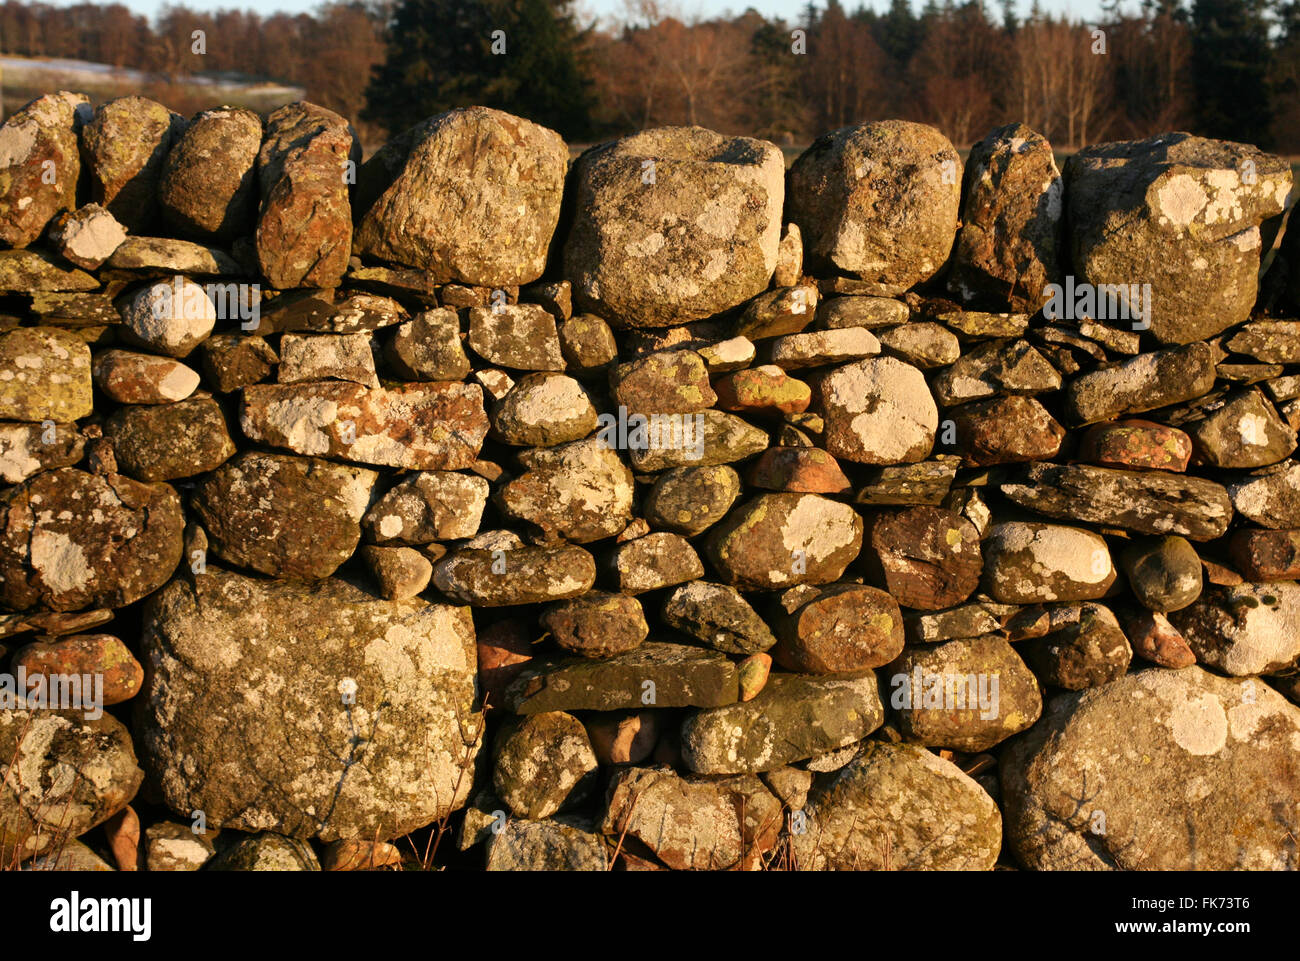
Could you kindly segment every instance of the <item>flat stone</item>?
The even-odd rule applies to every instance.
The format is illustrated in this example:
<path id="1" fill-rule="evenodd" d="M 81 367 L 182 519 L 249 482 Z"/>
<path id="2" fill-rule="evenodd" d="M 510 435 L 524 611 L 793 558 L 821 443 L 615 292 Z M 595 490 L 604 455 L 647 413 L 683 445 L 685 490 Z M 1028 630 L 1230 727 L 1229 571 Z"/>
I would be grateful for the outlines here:
<path id="1" fill-rule="evenodd" d="M 580 547 L 567 545 L 562 547 L 521 547 L 508 550 L 464 549 L 454 552 L 434 565 L 434 582 L 438 589 L 453 599 L 479 607 L 495 607 L 544 602 L 579 596 L 594 586 L 596 573 L 595 562 L 591 555 Z"/>
<path id="2" fill-rule="evenodd" d="M 36 422 L 48 420 L 67 423 L 89 415 L 93 410 L 90 349 L 85 342 L 67 331 L 50 327 L 21 327 L 0 334 L 0 373 L 8 375 L 0 378 L 0 418 Z"/>
<path id="3" fill-rule="evenodd" d="M 1131 419 L 1114 423 L 1093 425 L 1080 440 L 1079 459 L 1101 466 L 1120 469 L 1149 470 L 1158 469 L 1181 473 L 1185 471 L 1193 453 L 1192 438 L 1180 429 L 1142 420 Z"/>

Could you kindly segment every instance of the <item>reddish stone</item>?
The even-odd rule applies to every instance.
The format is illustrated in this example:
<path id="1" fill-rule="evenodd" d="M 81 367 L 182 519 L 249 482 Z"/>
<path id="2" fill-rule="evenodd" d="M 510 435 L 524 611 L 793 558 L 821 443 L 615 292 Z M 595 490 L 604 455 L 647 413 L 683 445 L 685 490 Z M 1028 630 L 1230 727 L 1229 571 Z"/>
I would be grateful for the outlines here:
<path id="1" fill-rule="evenodd" d="M 1089 429 L 1081 441 L 1079 459 L 1086 462 L 1112 468 L 1155 469 L 1185 472 L 1192 453 L 1192 441 L 1188 434 L 1178 429 L 1138 419 L 1132 419 L 1115 423 L 1096 425 Z"/>
<path id="2" fill-rule="evenodd" d="M 956 443 L 962 454 L 964 466 L 979 466 L 1047 460 L 1056 456 L 1066 431 L 1035 398 L 1024 396 L 1006 396 L 961 405 L 948 412 L 955 425 Z"/>
<path id="3" fill-rule="evenodd" d="M 489 709 L 502 706 L 505 702 L 505 690 L 533 657 L 532 638 L 526 621 L 512 618 L 498 621 L 480 630 L 476 636 L 479 680 Z"/>
<path id="4" fill-rule="evenodd" d="M 806 411 L 811 401 L 811 388 L 805 383 L 789 376 L 780 368 L 773 364 L 738 371 L 725 375 L 714 382 L 713 387 L 718 399 L 717 406 L 730 412 L 778 415 L 800 413 Z"/>
<path id="5" fill-rule="evenodd" d="M 871 523 L 868 548 L 863 557 L 883 580 L 886 588 L 903 607 L 935 611 L 961 603 L 977 589 L 983 568 L 979 533 L 971 522 L 956 512 L 937 507 L 917 506 L 878 514 Z"/>
<path id="6" fill-rule="evenodd" d="M 1201 562 L 1205 572 L 1205 579 L 1208 583 L 1220 586 L 1235 586 L 1244 583 L 1244 578 L 1235 571 L 1224 565 L 1202 557 Z"/>
<path id="7" fill-rule="evenodd" d="M 144 676 L 143 667 L 122 641 L 108 634 L 88 634 L 51 641 L 37 641 L 22 648 L 14 655 L 13 668 L 24 667 L 28 675 L 101 675 L 103 679 L 103 702 L 105 706 L 121 703 L 131 698 L 140 690 Z"/>
<path id="8" fill-rule="evenodd" d="M 1300 530 L 1276 530 L 1244 529 L 1236 532 L 1229 542 L 1229 553 L 1233 562 L 1246 580 L 1257 581 L 1290 580 L 1300 578 Z"/>
<path id="9" fill-rule="evenodd" d="M 886 592 L 871 587 L 851 583 L 831 585 L 825 589 L 810 592 L 812 598 L 789 614 L 777 618 L 774 628 L 780 640 L 770 652 L 777 663 L 789 670 L 815 674 L 858 673 L 887 664 L 901 653 L 904 645 L 903 623 L 897 602 Z"/>
<path id="10" fill-rule="evenodd" d="M 772 659 L 768 654 L 760 652 L 751 655 L 740 662 L 738 668 L 740 691 L 740 701 L 749 701 L 758 695 L 764 688 L 770 675 Z"/>
<path id="11" fill-rule="evenodd" d="M 1137 655 L 1160 666 L 1176 670 L 1196 664 L 1196 656 L 1179 631 L 1171 624 L 1163 614 L 1144 610 L 1134 612 L 1125 618 L 1124 629 Z"/>
<path id="12" fill-rule="evenodd" d="M 810 447 L 774 447 L 768 449 L 757 459 L 748 479 L 751 486 L 769 490 L 811 493 L 836 494 L 851 492 L 851 485 L 835 458 L 821 449 Z"/>
<path id="13" fill-rule="evenodd" d="M 107 839 L 115 862 L 119 871 L 135 871 L 139 869 L 140 822 L 134 810 L 128 805 L 104 823 L 104 832 Z"/>

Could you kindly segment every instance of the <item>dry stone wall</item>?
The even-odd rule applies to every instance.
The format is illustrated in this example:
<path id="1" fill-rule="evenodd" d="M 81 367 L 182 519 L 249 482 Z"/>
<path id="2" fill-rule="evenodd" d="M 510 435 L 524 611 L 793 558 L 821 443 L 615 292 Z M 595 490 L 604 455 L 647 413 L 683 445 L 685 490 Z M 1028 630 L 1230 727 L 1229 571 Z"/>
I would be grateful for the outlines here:
<path id="1" fill-rule="evenodd" d="M 571 156 L 555 132 L 486 107 L 457 110 L 421 122 L 365 159 L 346 119 L 307 103 L 259 115 L 225 107 L 186 120 L 139 96 L 100 105 L 63 91 L 23 107 L 0 130 L 0 863 L 155 870 L 336 870 L 409 865 L 434 831 L 441 863 L 507 869 L 1300 868 L 1300 460 L 1300 229 L 1283 229 L 1293 186 L 1287 163 L 1252 147 L 1177 134 L 1082 149 L 1059 171 L 1049 142 L 1019 123 L 993 130 L 966 159 L 934 128 L 890 120 L 828 132 L 791 164 L 772 143 L 694 128 L 648 130 Z"/>

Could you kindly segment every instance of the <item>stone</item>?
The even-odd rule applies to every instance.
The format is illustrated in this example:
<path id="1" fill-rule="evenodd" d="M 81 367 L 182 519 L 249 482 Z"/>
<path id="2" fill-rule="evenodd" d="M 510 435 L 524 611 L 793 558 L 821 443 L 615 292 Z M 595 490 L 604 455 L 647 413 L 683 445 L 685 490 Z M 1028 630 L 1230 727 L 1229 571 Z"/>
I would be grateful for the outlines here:
<path id="1" fill-rule="evenodd" d="M 591 591 L 581 596 L 548 606 L 539 619 L 540 626 L 549 633 L 558 646 L 566 651 L 592 658 L 608 658 L 634 649 L 647 638 L 649 630 L 640 602 L 624 594 L 612 594 L 601 591 Z"/>
<path id="2" fill-rule="evenodd" d="M 192 494 L 191 507 L 208 535 L 209 549 L 221 561 L 274 577 L 308 581 L 328 577 L 353 554 L 360 540 L 360 524 L 377 477 L 376 472 L 322 460 L 247 450 L 199 481 Z"/>
<path id="3" fill-rule="evenodd" d="M 887 664 L 900 654 L 904 645 L 903 617 L 898 603 L 889 593 L 868 586 L 845 582 L 810 591 L 794 600 L 795 608 L 776 619 L 774 626 L 780 640 L 772 650 L 773 659 L 785 669 L 805 674 L 859 674 Z"/>
<path id="4" fill-rule="evenodd" d="M 858 327 L 872 328 L 889 327 L 907 322 L 910 314 L 908 306 L 901 301 L 886 297 L 866 296 L 840 296 L 821 299 L 816 312 L 815 323 L 818 328 L 827 330 Z"/>
<path id="5" fill-rule="evenodd" d="M 739 701 L 746 702 L 753 700 L 765 687 L 771 675 L 772 657 L 762 652 L 746 656 L 738 665 Z"/>
<path id="6" fill-rule="evenodd" d="M 93 357 L 92 372 L 94 383 L 109 399 L 124 404 L 164 404 L 185 400 L 199 387 L 200 377 L 196 371 L 174 359 L 120 350 L 108 350 Z"/>
<path id="7" fill-rule="evenodd" d="M 1131 643 L 1134 653 L 1146 660 L 1170 669 L 1180 669 L 1196 664 L 1196 656 L 1180 633 L 1163 614 L 1138 610 L 1125 617 L 1123 627 Z"/>
<path id="8" fill-rule="evenodd" d="M 1106 540 L 1091 531 L 1062 525 L 1018 521 L 996 524 L 983 544 L 985 590 L 997 601 L 1005 603 L 1030 603 L 1089 600 L 1104 596 L 1114 582 L 1116 574 Z"/>
<path id="9" fill-rule="evenodd" d="M 99 282 L 87 272 L 74 268 L 68 268 L 44 252 L 19 249 L 0 251 L 0 292 L 30 294 L 91 291 L 99 288 Z"/>
<path id="10" fill-rule="evenodd" d="M 709 382 L 708 372 L 700 355 L 691 350 L 679 349 L 652 353 L 616 367 L 610 373 L 610 392 L 613 403 L 631 413 L 646 415 L 658 413 L 692 413 L 713 406 L 718 399 Z"/>
<path id="11" fill-rule="evenodd" d="M 935 399 L 945 408 L 1002 394 L 1033 394 L 1054 391 L 1062 385 L 1061 377 L 1039 350 L 1024 340 L 1009 341 L 998 339 L 982 343 L 961 356 L 956 362 L 935 377 L 932 385 Z"/>
<path id="12" fill-rule="evenodd" d="M 769 590 L 803 584 L 822 584 L 837 580 L 856 557 L 862 545 L 863 525 L 861 517 L 849 506 L 815 494 L 760 493 L 732 510 L 727 517 L 710 531 L 706 544 L 707 556 L 726 584 L 745 589 Z"/>
<path id="13" fill-rule="evenodd" d="M 1092 145 L 1073 155 L 1065 166 L 1072 261 L 1081 280 L 1092 286 L 1119 285 L 1125 291 L 1136 281 L 1151 285 L 1143 296 L 1146 315 L 1139 320 L 1162 343 L 1182 344 L 1203 340 L 1245 320 L 1256 298 L 1261 250 L 1259 225 L 1284 209 L 1293 183 L 1287 161 L 1246 145 L 1173 133 L 1142 140 Z M 1098 308 L 1095 320 L 1115 320 Z M 1241 177 L 1248 164 L 1253 176 Z"/>
<path id="14" fill-rule="evenodd" d="M 885 329 L 879 336 L 881 347 L 886 353 L 923 370 L 944 367 L 954 363 L 960 358 L 961 350 L 958 338 L 945 328 L 931 322 L 915 322 Z"/>
<path id="15" fill-rule="evenodd" d="M 877 358 L 837 367 L 820 379 L 814 410 L 826 419 L 825 448 L 832 456 L 857 463 L 872 464 L 914 463 L 924 459 L 932 450 L 938 423 L 937 408 L 921 370 L 893 358 Z"/>
<path id="16" fill-rule="evenodd" d="M 309 585 L 244 577 L 209 564 L 204 575 L 174 580 L 150 600 L 144 613 L 142 648 L 150 668 L 137 716 L 137 740 L 162 800 L 177 813 L 203 810 L 209 825 L 252 832 L 271 828 L 295 838 L 392 840 L 443 817 L 466 803 L 481 737 L 475 702 L 475 644 L 470 609 L 420 601 L 385 601 L 335 578 Z"/>
<path id="17" fill-rule="evenodd" d="M 773 276 L 773 283 L 778 287 L 787 287 L 796 285 L 802 276 L 803 258 L 803 246 L 801 233 L 797 224 L 787 222 L 783 228 L 779 245 L 777 263 Z"/>
<path id="18" fill-rule="evenodd" d="M 623 769 L 614 775 L 607 790 L 605 815 L 600 830 L 612 838 L 631 838 L 645 845 L 663 864 L 674 870 L 757 870 L 765 854 L 776 846 L 782 824 L 781 804 L 755 775 L 721 778 L 682 777 L 665 766 Z"/>
<path id="19" fill-rule="evenodd" d="M 104 832 L 118 871 L 136 871 L 139 867 L 140 821 L 134 810 L 128 805 L 104 823 Z"/>
<path id="20" fill-rule="evenodd" d="M 801 413 L 808 408 L 811 398 L 811 390 L 807 384 L 788 376 L 781 368 L 774 365 L 765 365 L 724 375 L 713 383 L 717 395 L 717 405 L 724 410 L 761 416 Z"/>
<path id="21" fill-rule="evenodd" d="M 163 220 L 183 238 L 204 241 L 229 241 L 252 232 L 256 218 L 257 187 L 255 166 L 263 136 L 262 120 L 255 112 L 242 108 L 220 107 L 199 112 L 189 123 L 166 155 L 161 168 L 157 196 Z"/>
<path id="22" fill-rule="evenodd" d="M 1250 521 L 1265 528 L 1284 529 L 1300 527 L 1300 465 L 1288 461 L 1276 467 L 1264 469 L 1230 482 L 1227 487 L 1234 508 L 1238 514 Z"/>
<path id="23" fill-rule="evenodd" d="M 126 238 L 126 231 L 110 212 L 97 204 L 92 203 L 57 217 L 50 229 L 49 241 L 65 260 L 86 270 L 96 270 L 107 260 Z"/>
<path id="24" fill-rule="evenodd" d="M 18 649 L 13 656 L 10 667 L 15 671 L 20 667 L 25 669 L 29 678 L 40 676 L 48 678 L 53 675 L 93 677 L 104 707 L 129 701 L 140 689 L 144 676 L 144 668 L 120 639 L 109 634 L 84 634 L 51 639 L 42 639 Z"/>
<path id="25" fill-rule="evenodd" d="M 603 659 L 575 657 L 536 658 L 525 666 L 506 690 L 505 708 L 521 715 L 550 711 L 616 711 L 646 708 L 715 707 L 735 703 L 738 695 L 737 670 L 724 654 L 694 646 L 648 640 L 629 652 Z"/>
<path id="26" fill-rule="evenodd" d="M 132 235 L 147 234 L 155 227 L 158 215 L 157 195 L 163 162 L 172 145 L 185 126 L 185 120 L 159 103 L 140 96 L 123 96 L 100 104 L 81 130 L 82 159 L 89 175 L 91 200 L 105 207 Z"/>
<path id="27" fill-rule="evenodd" d="M 38 326 L 45 325 L 70 328 L 108 326 L 120 323 L 121 317 L 112 300 L 106 293 L 68 293 L 30 292 L 30 312 L 38 320 Z"/>
<path id="28" fill-rule="evenodd" d="M 217 318 L 217 309 L 204 288 L 177 274 L 168 282 L 160 282 L 140 290 L 129 300 L 122 312 L 124 328 L 142 347 L 170 357 L 185 358 L 212 332 Z"/>
<path id="29" fill-rule="evenodd" d="M 62 210 L 73 210 L 76 206 L 76 191 L 81 168 L 77 129 L 91 113 L 85 95 L 60 91 L 34 99 L 9 116 L 0 129 L 0 180 L 5 188 L 0 193 L 0 240 L 9 247 L 24 248 L 36 241 L 50 221 Z"/>
<path id="30" fill-rule="evenodd" d="M 576 307 L 600 315 L 619 328 L 667 327 L 709 317 L 737 306 L 766 290 L 777 265 L 785 190 L 784 159 L 778 147 L 766 141 L 721 135 L 697 126 L 653 128 L 588 150 L 576 161 L 573 176 L 574 220 L 563 249 L 563 276 L 571 282 Z"/>
<path id="31" fill-rule="evenodd" d="M 1069 690 L 1080 690 L 1109 683 L 1123 676 L 1129 667 L 1133 651 L 1115 616 L 1109 608 L 1093 603 L 1084 603 L 1078 607 L 1076 620 L 1037 638 L 1018 645 L 1017 650 L 1025 661 L 1044 684 Z"/>
<path id="32" fill-rule="evenodd" d="M 1130 419 L 1114 423 L 1097 424 L 1087 430 L 1080 441 L 1079 454 L 1080 459 L 1103 467 L 1139 470 L 1166 470 L 1179 473 L 1185 472 L 1193 452 L 1192 438 L 1180 429 L 1137 419 Z"/>
<path id="33" fill-rule="evenodd" d="M 216 469 L 235 454 L 236 448 L 220 406 L 209 396 L 205 394 L 170 404 L 120 406 L 104 423 L 104 435 L 112 445 L 120 470 L 139 480 L 149 482 L 187 478 Z"/>
<path id="34" fill-rule="evenodd" d="M 609 565 L 620 592 L 634 595 L 694 580 L 704 576 L 704 567 L 694 547 L 682 536 L 668 532 L 654 532 L 619 545 L 613 550 Z"/>
<path id="35" fill-rule="evenodd" d="M 638 472 L 651 473 L 679 467 L 706 467 L 739 462 L 760 453 L 767 448 L 770 439 L 767 432 L 732 414 L 708 408 L 678 420 L 673 414 L 657 422 L 651 414 L 645 442 L 633 445 L 629 436 L 628 451 L 633 466 Z M 614 433 L 615 424 L 610 424 L 601 431 L 606 436 Z"/>
<path id="36" fill-rule="evenodd" d="M 1001 637 L 992 635 L 904 649 L 902 655 L 882 672 L 887 681 L 889 706 L 895 710 L 898 728 L 904 739 L 930 746 L 972 753 L 982 752 L 1035 724 L 1042 712 L 1042 701 L 1037 679 L 1008 642 Z"/>
<path id="37" fill-rule="evenodd" d="M 127 281 L 154 278 L 168 278 L 176 274 L 195 276 L 231 276 L 245 273 L 244 268 L 224 250 L 198 243 L 171 238 L 128 236 L 111 254 L 100 272 L 101 278 Z M 232 292 L 235 296 L 248 297 L 236 288 Z M 232 318 L 236 315 L 232 309 L 226 316 Z M 256 319 L 250 316 L 241 319 L 248 321 Z M 255 303 L 258 295 L 252 294 Z"/>
<path id="38" fill-rule="evenodd" d="M 1289 364 L 1300 363 L 1300 321 L 1268 321 L 1262 320 L 1246 323 L 1226 341 L 1225 347 L 1232 352 L 1247 355 L 1267 364 Z"/>
<path id="39" fill-rule="evenodd" d="M 367 333 L 305 335 L 285 333 L 280 340 L 280 363 L 277 369 L 277 381 L 283 385 L 309 381 L 340 380 L 374 388 L 380 388 L 371 347 L 371 338 Z"/>
<path id="40" fill-rule="evenodd" d="M 1007 396 L 969 403 L 952 408 L 948 414 L 955 429 L 957 449 L 961 451 L 963 467 L 979 467 L 1053 459 L 1058 453 L 1067 432 L 1035 397 Z"/>
<path id="41" fill-rule="evenodd" d="M 261 336 L 243 336 L 236 334 L 219 334 L 206 339 L 201 346 L 203 372 L 208 381 L 218 392 L 228 393 L 265 380 L 278 362 L 278 355 Z"/>
<path id="42" fill-rule="evenodd" d="M 18 484 L 40 471 L 73 465 L 82 459 L 86 440 L 74 425 L 55 424 L 51 427 L 35 423 L 0 423 L 0 480 L 7 484 Z"/>
<path id="43" fill-rule="evenodd" d="M 880 512 L 872 520 L 869 526 L 866 557 L 871 571 L 878 575 L 886 590 L 904 607 L 933 610 L 954 606 L 967 599 L 978 588 L 983 567 L 979 534 L 973 524 L 955 512 L 935 507 L 915 506 L 900 510 Z"/>
<path id="44" fill-rule="evenodd" d="M 589 543 L 619 534 L 633 516 L 633 474 L 615 451 L 605 446 L 597 436 L 551 447 L 532 448 L 519 456 L 524 472 L 497 488 L 494 500 L 508 518 L 527 522 L 575 543 Z"/>
<path id="45" fill-rule="evenodd" d="M 6 778 L 0 788 L 0 844 L 8 859 L 20 861 L 49 852 L 57 853 L 62 846 L 112 817 L 133 799 L 143 779 L 127 728 L 109 714 L 88 720 L 81 711 L 26 710 L 21 708 L 0 710 L 0 753 L 5 759 Z"/>
<path id="46" fill-rule="evenodd" d="M 700 467 L 681 467 L 668 470 L 658 476 L 643 501 L 642 512 L 652 526 L 690 537 L 697 535 L 710 528 L 724 517 L 739 495 L 741 487 L 739 475 L 728 465 L 715 465 Z"/>
<path id="47" fill-rule="evenodd" d="M 609 871 L 608 856 L 604 843 L 600 836 L 574 824 L 566 824 L 557 818 L 538 821 L 509 820 L 499 834 L 490 834 L 487 845 L 486 871 Z"/>
<path id="48" fill-rule="evenodd" d="M 498 732 L 493 747 L 493 785 L 495 793 L 517 817 L 537 821 L 579 804 L 594 791 L 598 763 L 582 721 L 569 714 L 555 711 L 527 715 L 510 721 Z"/>
<path id="49" fill-rule="evenodd" d="M 789 370 L 843 364 L 878 355 L 881 350 L 881 341 L 865 327 L 848 327 L 831 330 L 796 333 L 775 337 L 770 346 L 772 364 L 782 369 Z"/>
<path id="50" fill-rule="evenodd" d="M 583 720 L 595 755 L 600 764 L 637 764 L 649 757 L 653 750 L 659 734 L 658 713 L 652 710 L 590 714 Z"/>
<path id="51" fill-rule="evenodd" d="M 951 455 L 937 455 L 932 459 L 902 466 L 887 466 L 868 471 L 863 475 L 865 482 L 857 491 L 855 498 L 856 503 L 878 506 L 898 506 L 918 504 L 940 505 L 948 495 L 961 459 Z"/>
<path id="52" fill-rule="evenodd" d="M 567 545 L 560 547 L 521 547 L 507 550 L 461 549 L 434 564 L 433 580 L 438 589 L 455 600 L 478 607 L 494 607 L 545 602 L 579 596 L 593 587 L 596 575 L 595 560 L 581 547 Z"/>
<path id="53" fill-rule="evenodd" d="M 740 592 L 726 585 L 696 580 L 678 587 L 664 601 L 661 616 L 667 624 L 724 653 L 747 655 L 764 652 L 777 642 L 771 630 Z"/>
<path id="54" fill-rule="evenodd" d="M 554 317 L 536 303 L 470 308 L 468 342 L 471 349 L 490 363 L 518 370 L 561 371 L 566 367 Z"/>
<path id="55" fill-rule="evenodd" d="M 442 382 L 374 389 L 339 381 L 280 385 L 250 385 L 242 391 L 240 415 L 241 429 L 250 440 L 301 454 L 333 457 L 358 463 L 422 470 L 459 470 L 470 466 L 477 458 L 489 427 L 480 386 Z"/>
<path id="56" fill-rule="evenodd" d="M 349 161 L 359 163 L 362 154 L 346 120 L 334 112 L 304 101 L 280 106 L 267 117 L 266 130 L 257 158 L 257 178 L 260 203 L 254 240 L 260 271 L 274 289 L 336 287 L 343 278 L 351 251 L 352 225 L 347 173 Z"/>
<path id="57" fill-rule="evenodd" d="M 387 600 L 408 600 L 416 597 L 427 588 L 432 576 L 432 565 L 429 559 L 415 549 L 407 547 L 382 547 L 367 545 L 361 548 L 361 555 L 368 565 L 379 589 L 380 596 Z"/>
<path id="58" fill-rule="evenodd" d="M 809 284 L 775 289 L 761 293 L 746 305 L 734 328 L 734 334 L 752 341 L 799 333 L 813 321 L 819 294 L 815 285 Z"/>
<path id="59" fill-rule="evenodd" d="M 378 842 L 359 838 L 337 840 L 326 845 L 320 859 L 322 871 L 367 871 L 387 868 L 400 869 L 402 858 L 401 852 L 396 846 L 382 841 Z"/>
<path id="60" fill-rule="evenodd" d="M 562 353 L 568 369 L 579 376 L 596 376 L 604 373 L 618 360 L 618 347 L 612 330 L 603 319 L 593 314 L 577 314 L 560 323 L 558 331 Z"/>
<path id="61" fill-rule="evenodd" d="M 1193 604 L 1169 615 L 1170 622 L 1181 634 L 1200 663 L 1232 676 L 1290 673 L 1300 659 L 1300 586 L 1288 580 L 1208 588 Z"/>
<path id="62" fill-rule="evenodd" d="M 446 307 L 419 312 L 409 321 L 398 326 L 391 340 L 386 343 L 385 356 L 390 366 L 403 380 L 420 381 L 444 381 L 463 380 L 470 372 L 471 366 L 460 340 L 460 323 L 455 311 Z"/>
<path id="63" fill-rule="evenodd" d="M 168 821 L 160 821 L 145 829 L 144 867 L 149 871 L 198 871 L 215 855 L 214 844 L 202 833 L 194 834 L 191 825 Z"/>
<path id="64" fill-rule="evenodd" d="M 178 494 L 167 484 L 144 484 L 120 475 L 97 476 L 70 467 L 43 472 L 0 494 L 0 603 L 19 612 L 38 605 L 56 611 L 74 611 L 94 607 L 122 608 L 148 595 L 164 583 L 181 559 L 184 519 Z M 95 505 L 95 510 L 72 510 L 76 504 Z"/>
<path id="65" fill-rule="evenodd" d="M 748 475 L 749 486 L 769 490 L 825 494 L 846 494 L 852 491 L 851 484 L 833 457 L 820 449 L 813 447 L 775 447 L 764 451 L 755 462 Z"/>
<path id="66" fill-rule="evenodd" d="M 1046 516 L 1122 528 L 1138 533 L 1155 535 L 1176 534 L 1198 541 L 1209 540 L 1223 535 L 1232 519 L 1233 508 L 1225 488 L 1207 479 L 1158 472 L 1123 471 L 1080 464 L 1060 465 L 1039 463 L 1030 466 L 1024 474 L 1024 483 L 1000 485 L 1001 492 L 1012 501 Z"/>
<path id="67" fill-rule="evenodd" d="M 948 289 L 968 303 L 984 303 L 992 309 L 1006 308 L 1033 313 L 1046 301 L 1045 286 L 1060 280 L 1062 228 L 1065 200 L 1065 183 L 1055 163 L 1052 147 L 1044 137 L 1020 122 L 996 128 L 972 148 L 965 167 L 960 231 L 957 238 L 947 282 Z"/>
<path id="68" fill-rule="evenodd" d="M 484 695 L 484 710 L 498 708 L 505 703 L 505 691 L 532 658 L 533 631 L 534 625 L 517 618 L 507 618 L 480 628 L 476 638 L 479 682 Z"/>
<path id="69" fill-rule="evenodd" d="M 1166 613 L 1184 608 L 1195 601 L 1201 592 L 1201 564 L 1195 548 L 1183 537 L 1171 535 L 1160 538 L 1137 540 L 1120 554 L 1120 564 L 1138 601 L 1152 611 Z"/>
<path id="70" fill-rule="evenodd" d="M 909 612 L 903 616 L 907 641 L 914 644 L 933 643 L 949 640 L 971 638 L 998 632 L 1010 617 L 1020 610 L 1019 606 L 996 604 L 984 601 L 976 601 L 942 611 L 919 614 Z"/>
<path id="71" fill-rule="evenodd" d="M 0 418 L 36 422 L 49 420 L 66 423 L 88 416 L 93 410 L 90 351 L 87 345 L 73 334 L 54 327 L 20 327 L 0 334 Z"/>
<path id="72" fill-rule="evenodd" d="M 312 848 L 304 841 L 274 833 L 261 833 L 239 841 L 216 856 L 207 866 L 206 871 L 220 871 L 320 872 L 321 866 Z"/>
<path id="73" fill-rule="evenodd" d="M 420 545 L 439 541 L 469 538 L 478 533 L 489 492 L 489 483 L 482 478 L 446 471 L 421 471 L 405 476 L 376 501 L 365 514 L 363 526 L 369 539 L 378 544 Z"/>
<path id="74" fill-rule="evenodd" d="M 978 783 L 950 761 L 912 744 L 869 744 L 832 779 L 813 788 L 803 809 L 807 820 L 806 831 L 790 835 L 793 859 L 799 870 L 991 870 L 997 860 L 1003 839 L 999 808 Z"/>
<path id="75" fill-rule="evenodd" d="M 807 267 L 816 272 L 845 274 L 875 283 L 883 294 L 896 295 L 933 276 L 947 262 L 958 227 L 961 159 L 949 141 L 934 127 L 896 119 L 845 127 L 822 136 L 793 163 L 788 176 L 787 216 L 801 228 Z"/>
<path id="76" fill-rule="evenodd" d="M 1278 463 L 1295 451 L 1297 446 L 1297 431 L 1280 418 L 1274 408 L 1256 388 L 1229 394 L 1222 406 L 1192 424 L 1189 431 L 1203 460 L 1211 466 L 1223 468 L 1256 468 Z"/>
<path id="77" fill-rule="evenodd" d="M 423 121 L 387 143 L 357 172 L 354 253 L 424 270 L 435 283 L 453 282 L 495 288 L 530 283 L 543 275 L 549 246 L 558 222 L 568 154 L 565 142 L 553 130 L 501 111 L 477 106 L 454 109 Z"/>
<path id="78" fill-rule="evenodd" d="M 506 443 L 519 446 L 552 446 L 582 439 L 596 429 L 597 413 L 587 392 L 577 380 L 562 374 L 539 372 L 523 376 L 492 409 L 491 420 L 495 437 Z"/>
<path id="79" fill-rule="evenodd" d="M 880 726 L 884 717 L 874 674 L 858 678 L 820 678 L 780 674 L 771 676 L 762 691 L 752 700 L 700 711 L 687 718 L 682 727 L 682 758 L 689 769 L 700 774 L 737 774 L 767 771 L 857 742 Z"/>
<path id="80" fill-rule="evenodd" d="M 1297 853 L 1277 840 L 1297 828 L 1293 800 L 1300 788 L 1295 770 L 1286 763 L 1300 728 L 1300 711 L 1263 684 L 1219 678 L 1192 666 L 1178 672 L 1150 666 L 1100 687 L 1053 697 L 1042 722 L 1003 752 L 1000 772 L 1008 846 L 1022 864 L 1036 870 L 1228 870 L 1295 869 Z"/>

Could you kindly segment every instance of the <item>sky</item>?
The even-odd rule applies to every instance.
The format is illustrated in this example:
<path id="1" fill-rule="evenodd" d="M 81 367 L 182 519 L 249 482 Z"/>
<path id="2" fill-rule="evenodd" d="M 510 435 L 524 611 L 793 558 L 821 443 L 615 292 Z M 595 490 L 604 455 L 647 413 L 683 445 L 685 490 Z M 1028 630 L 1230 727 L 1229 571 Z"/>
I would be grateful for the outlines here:
<path id="1" fill-rule="evenodd" d="M 766 16 L 779 16 L 789 21 L 797 19 L 807 0 L 667 0 L 660 5 L 670 11 L 677 10 L 689 17 L 697 12 L 706 18 L 730 12 L 737 15 L 751 6 Z M 309 12 L 319 5 L 320 0 L 183 0 L 183 5 L 200 10 L 211 10 L 237 8 L 254 9 L 264 15 L 277 11 L 296 12 Z M 1065 12 L 1086 20 L 1094 19 L 1100 12 L 1100 0 L 1039 0 L 1043 10 L 1055 13 Z M 578 8 L 585 22 L 593 16 L 619 17 L 624 8 L 623 0 L 578 0 Z M 118 0 L 135 12 L 153 17 L 162 9 L 166 0 Z M 863 0 L 869 6 L 882 11 L 888 7 L 888 0 Z M 1022 15 L 1029 10 L 1030 0 L 1018 0 L 1017 5 Z M 851 10 L 859 5 L 860 0 L 841 0 L 843 6 Z M 919 10 L 924 0 L 913 0 L 913 9 Z M 819 7 L 825 7 L 825 0 L 816 0 Z M 56 3 L 68 3 L 76 0 L 55 0 Z M 1124 6 L 1136 6 L 1134 2 Z"/>

